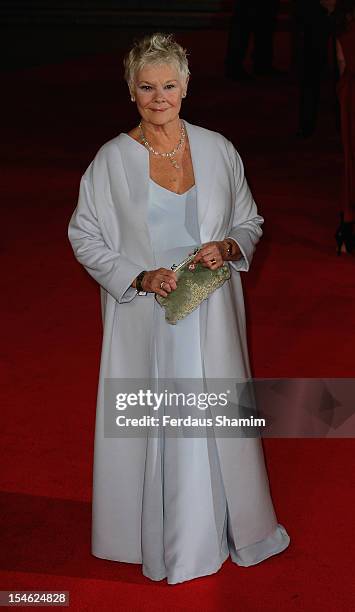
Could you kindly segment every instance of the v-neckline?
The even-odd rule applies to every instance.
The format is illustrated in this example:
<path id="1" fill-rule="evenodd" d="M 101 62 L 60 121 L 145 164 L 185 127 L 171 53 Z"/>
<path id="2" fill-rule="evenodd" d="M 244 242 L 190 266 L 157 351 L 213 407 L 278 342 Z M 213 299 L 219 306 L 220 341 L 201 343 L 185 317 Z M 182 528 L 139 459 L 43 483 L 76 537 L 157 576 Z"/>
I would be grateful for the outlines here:
<path id="1" fill-rule="evenodd" d="M 164 187 L 155 181 L 149 176 L 149 179 L 156 185 L 162 189 L 163 189 L 169 193 L 179 196 L 182 196 L 188 194 L 195 186 L 196 188 L 196 182 L 186 191 L 184 193 L 180 194 Z M 127 137 L 130 140 L 141 148 L 143 148 L 147 153 L 149 156 L 149 152 L 146 147 L 126 132 L 122 132 L 123 135 Z M 195 176 L 195 172 L 193 160 L 192 155 L 192 151 L 191 153 L 191 157 L 193 169 L 194 176 Z M 184 120 L 184 123 L 189 140 L 190 142 L 190 140 L 188 132 L 188 128 L 186 127 L 186 123 Z M 190 146 L 190 151 L 191 151 L 191 147 Z"/>
<path id="2" fill-rule="evenodd" d="M 216 134 L 198 126 L 191 124 L 184 119 L 185 126 L 189 141 L 195 182 L 199 227 L 202 232 L 201 240 L 207 243 L 208 233 L 202 228 L 210 205 L 213 181 L 215 180 L 216 156 L 219 149 L 216 145 Z M 126 132 L 121 132 L 117 137 L 118 143 L 124 144 L 121 153 L 125 153 L 122 159 L 127 174 L 129 189 L 132 197 L 141 207 L 141 212 L 145 210 L 147 190 L 149 186 L 149 151 Z M 207 146 L 208 141 L 211 146 Z"/>
<path id="3" fill-rule="evenodd" d="M 155 181 L 150 177 L 150 182 L 159 188 L 162 189 L 170 194 L 172 194 L 180 197 L 186 195 L 195 188 L 196 184 L 194 183 L 189 189 L 182 193 L 178 193 L 166 188 Z"/>

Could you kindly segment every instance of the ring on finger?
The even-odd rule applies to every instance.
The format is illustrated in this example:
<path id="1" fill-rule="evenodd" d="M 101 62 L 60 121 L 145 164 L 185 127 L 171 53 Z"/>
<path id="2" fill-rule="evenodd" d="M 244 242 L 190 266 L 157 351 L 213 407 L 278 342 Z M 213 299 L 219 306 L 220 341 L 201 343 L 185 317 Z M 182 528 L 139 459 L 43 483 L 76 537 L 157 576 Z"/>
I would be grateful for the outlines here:
<path id="1" fill-rule="evenodd" d="M 212 264 L 215 264 L 216 263 L 216 259 L 214 258 L 210 260 L 211 265 Z"/>
<path id="2" fill-rule="evenodd" d="M 163 289 L 165 282 L 166 281 L 162 281 L 160 284 L 160 288 Z"/>

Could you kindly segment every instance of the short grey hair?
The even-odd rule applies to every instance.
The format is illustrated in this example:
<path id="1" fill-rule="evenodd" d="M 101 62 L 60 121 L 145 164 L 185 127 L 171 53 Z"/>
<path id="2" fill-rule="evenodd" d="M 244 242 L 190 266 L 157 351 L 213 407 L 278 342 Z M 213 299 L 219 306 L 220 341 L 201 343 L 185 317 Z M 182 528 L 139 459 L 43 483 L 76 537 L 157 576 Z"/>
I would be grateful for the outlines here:
<path id="1" fill-rule="evenodd" d="M 183 81 L 187 82 L 190 72 L 188 66 L 187 53 L 185 49 L 176 42 L 172 34 L 165 34 L 158 32 L 147 36 L 135 42 L 133 46 L 124 59 L 124 76 L 131 91 L 136 74 L 147 64 L 169 64 L 173 63 L 176 67 Z"/>

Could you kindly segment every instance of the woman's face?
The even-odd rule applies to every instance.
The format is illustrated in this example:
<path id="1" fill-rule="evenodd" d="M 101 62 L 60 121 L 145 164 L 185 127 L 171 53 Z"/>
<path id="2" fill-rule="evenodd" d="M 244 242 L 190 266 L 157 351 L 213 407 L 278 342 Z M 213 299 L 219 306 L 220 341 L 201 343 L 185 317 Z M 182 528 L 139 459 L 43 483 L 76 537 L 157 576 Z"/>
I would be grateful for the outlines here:
<path id="1" fill-rule="evenodd" d="M 187 83 L 181 82 L 181 77 L 174 64 L 165 64 L 156 65 L 146 65 L 136 74 L 135 84 L 133 93 L 135 97 L 139 113 L 144 121 L 157 125 L 163 125 L 172 121 L 178 117 L 180 110 L 182 97 L 186 92 Z"/>

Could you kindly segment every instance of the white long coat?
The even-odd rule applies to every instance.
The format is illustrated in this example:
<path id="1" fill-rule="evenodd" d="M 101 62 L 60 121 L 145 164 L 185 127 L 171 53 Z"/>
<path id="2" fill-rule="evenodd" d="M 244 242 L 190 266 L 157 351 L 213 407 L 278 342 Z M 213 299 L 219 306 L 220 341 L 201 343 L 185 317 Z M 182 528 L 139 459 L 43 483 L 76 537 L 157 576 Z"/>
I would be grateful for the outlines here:
<path id="1" fill-rule="evenodd" d="M 143 438 L 105 438 L 103 432 L 104 378 L 150 378 L 152 361 L 153 300 L 138 296 L 130 284 L 141 270 L 154 269 L 155 265 L 147 224 L 147 199 L 149 176 L 149 155 L 146 149 L 124 132 L 102 146 L 82 178 L 78 203 L 70 221 L 68 234 L 75 256 L 101 287 L 101 304 L 104 329 L 97 403 L 93 484 L 93 510 L 92 553 L 100 557 L 135 563 L 142 563 L 141 542 L 141 515 L 144 469 L 147 439 Z M 248 271 L 256 245 L 262 234 L 263 218 L 257 214 L 257 208 L 245 179 L 242 161 L 231 142 L 220 134 L 185 122 L 191 152 L 197 190 L 198 219 L 202 243 L 232 237 L 237 241 L 243 255 L 241 260 L 231 263 L 232 278 L 200 306 L 203 364 L 206 378 L 249 378 L 250 372 L 246 336 L 245 314 L 240 271 Z M 276 528 L 277 521 L 271 499 L 261 443 L 258 438 L 217 438 L 217 445 L 221 469 L 231 521 L 230 526 L 237 549 L 262 540 Z"/>

